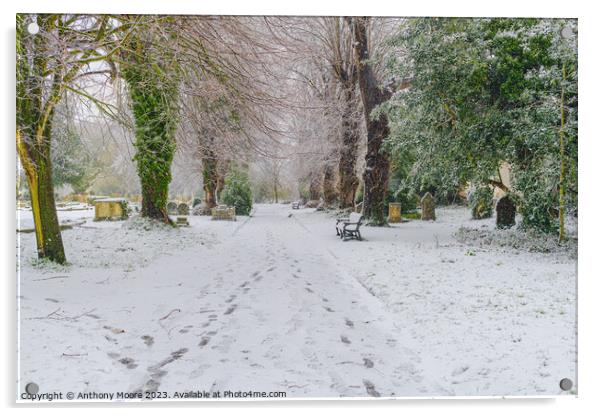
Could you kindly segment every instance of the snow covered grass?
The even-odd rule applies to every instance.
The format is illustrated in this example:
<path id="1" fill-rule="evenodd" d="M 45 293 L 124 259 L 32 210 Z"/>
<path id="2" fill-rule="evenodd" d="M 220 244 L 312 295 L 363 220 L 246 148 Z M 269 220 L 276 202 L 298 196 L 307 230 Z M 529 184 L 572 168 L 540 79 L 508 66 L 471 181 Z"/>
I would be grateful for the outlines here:
<path id="1" fill-rule="evenodd" d="M 576 261 L 558 253 L 531 252 L 523 245 L 505 246 L 482 241 L 507 234 L 494 229 L 493 220 L 470 221 L 468 209 L 460 207 L 438 209 L 436 222 L 411 221 L 386 228 L 362 227 L 363 241 L 340 241 L 336 235 L 332 216 L 312 209 L 293 210 L 283 205 L 258 205 L 254 217 L 239 217 L 237 222 L 211 221 L 209 217 L 189 216 L 190 227 L 149 226 L 144 219 L 96 223 L 88 217 L 84 225 L 62 232 L 69 266 L 54 266 L 35 261 L 35 235 L 20 233 L 20 388 L 31 380 L 39 384 L 42 391 L 146 391 L 231 390 L 284 391 L 290 397 L 478 395 L 561 395 L 558 383 L 564 376 L 575 380 L 576 338 Z M 459 228 L 480 230 L 475 238 L 467 230 L 458 241 Z"/>
<path id="2" fill-rule="evenodd" d="M 466 244 L 477 245 L 477 243 L 480 247 L 495 246 L 502 248 L 513 249 L 532 252 L 551 253 L 568 256 L 570 259 L 577 260 L 577 238 L 569 236 L 563 244 L 559 245 L 557 236 L 539 233 L 529 230 L 525 231 L 515 227 L 511 229 L 498 230 L 461 227 L 455 235 L 458 241 Z"/>

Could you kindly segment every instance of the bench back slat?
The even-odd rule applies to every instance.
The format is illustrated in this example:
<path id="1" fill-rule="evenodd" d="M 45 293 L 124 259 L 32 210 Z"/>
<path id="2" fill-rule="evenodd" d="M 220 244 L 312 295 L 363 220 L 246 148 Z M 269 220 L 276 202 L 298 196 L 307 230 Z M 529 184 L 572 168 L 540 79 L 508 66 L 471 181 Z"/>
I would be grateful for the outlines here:
<path id="1" fill-rule="evenodd" d="M 358 223 L 362 217 L 363 216 L 359 213 L 356 213 L 354 212 L 350 214 L 349 218 L 349 222 L 352 223 Z"/>

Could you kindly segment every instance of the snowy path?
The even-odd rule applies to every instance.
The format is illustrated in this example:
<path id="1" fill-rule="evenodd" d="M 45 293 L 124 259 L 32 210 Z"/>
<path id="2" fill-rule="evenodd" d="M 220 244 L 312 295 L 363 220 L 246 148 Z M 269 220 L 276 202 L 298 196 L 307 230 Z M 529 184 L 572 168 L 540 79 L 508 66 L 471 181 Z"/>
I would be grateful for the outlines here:
<path id="1" fill-rule="evenodd" d="M 23 300 L 23 332 L 37 332 L 50 354 L 38 355 L 30 340 L 24 343 L 22 361 L 28 379 L 36 380 L 36 373 L 44 371 L 48 383 L 58 390 L 120 391 L 153 390 L 172 392 L 189 390 L 284 391 L 288 397 L 413 395 L 438 392 L 431 386 L 423 387 L 416 354 L 406 348 L 380 304 L 352 277 L 341 273 L 326 250 L 317 247 L 310 234 L 281 207 L 262 206 L 248 223 L 232 225 L 235 237 L 208 250 L 202 245 L 161 259 L 150 267 L 127 273 L 127 277 L 107 276 L 104 270 L 95 270 L 85 279 L 52 279 L 23 283 L 23 293 L 36 293 L 30 285 L 44 289 L 44 297 L 61 303 L 66 291 L 77 297 L 69 304 L 69 310 L 94 311 L 77 319 L 29 319 L 28 303 Z M 65 312 L 63 316 L 72 317 L 78 314 Z M 88 292 L 94 279 L 94 293 Z M 49 325 L 58 331 L 47 331 Z"/>
<path id="2" fill-rule="evenodd" d="M 225 264 L 222 257 L 215 257 L 215 263 L 209 266 L 218 276 L 218 285 L 213 289 L 228 288 L 200 299 L 208 318 L 201 326 L 208 328 L 202 335 L 203 351 L 192 353 L 190 358 L 200 364 L 198 373 L 201 385 L 212 385 L 219 390 L 251 389 L 285 391 L 290 396 L 330 396 L 399 395 L 416 394 L 420 376 L 412 364 L 417 356 L 402 347 L 403 341 L 396 337 L 382 307 L 352 277 L 341 274 L 326 251 L 316 247 L 314 239 L 296 222 L 287 217 L 282 209 L 263 207 L 248 224 L 239 231 L 237 238 L 221 249 L 230 259 Z M 188 324 L 195 326 L 191 319 Z"/>
<path id="3" fill-rule="evenodd" d="M 557 379 L 574 375 L 574 320 L 571 311 L 574 265 L 534 253 L 502 253 L 480 249 L 468 256 L 466 247 L 451 240 L 459 222 L 454 216 L 434 223 L 415 222 L 385 229 L 366 229 L 367 242 L 340 242 L 334 235 L 333 220 L 312 210 L 292 211 L 283 205 L 258 205 L 254 217 L 233 222 L 210 221 L 207 217 L 189 217 L 192 227 L 174 230 L 144 231 L 123 228 L 120 223 L 95 223 L 63 233 L 71 266 L 64 268 L 32 265 L 34 242 L 32 234 L 22 235 L 20 384 L 35 381 L 43 391 L 129 392 L 244 391 L 284 392 L 290 397 L 424 396 L 470 394 L 559 394 Z"/>

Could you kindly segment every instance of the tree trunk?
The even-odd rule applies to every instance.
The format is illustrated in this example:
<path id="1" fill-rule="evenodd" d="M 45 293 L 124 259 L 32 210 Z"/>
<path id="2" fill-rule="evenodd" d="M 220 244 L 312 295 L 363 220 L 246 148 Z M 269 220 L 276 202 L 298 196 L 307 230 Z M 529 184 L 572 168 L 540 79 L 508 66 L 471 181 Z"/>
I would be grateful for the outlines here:
<path id="1" fill-rule="evenodd" d="M 177 62 L 169 51 L 161 51 L 152 43 L 153 35 L 145 36 L 140 33 L 135 33 L 131 37 L 127 48 L 123 49 L 121 66 L 123 76 L 128 86 L 135 124 L 135 140 L 137 170 L 141 185 L 142 201 L 141 215 L 150 218 L 171 224 L 166 208 L 171 177 L 171 166 L 175 150 L 175 136 L 177 125 L 177 107 L 178 93 Z"/>
<path id="2" fill-rule="evenodd" d="M 335 189 L 335 169 L 332 163 L 325 163 L 322 187 L 324 195 L 324 201 L 327 206 L 332 206 L 336 203 L 337 195 Z"/>
<path id="3" fill-rule="evenodd" d="M 168 151 L 169 156 L 164 158 L 156 152 L 148 149 L 143 138 L 139 137 L 137 143 L 138 155 L 143 154 L 147 157 L 137 159 L 137 167 L 140 179 L 142 199 L 141 206 L 141 216 L 155 219 L 170 224 L 172 223 L 166 208 L 171 178 L 170 168 L 173 155 L 173 151 Z M 171 144 L 166 143 L 166 147 L 171 147 Z M 154 157 L 148 157 L 151 153 Z"/>
<path id="4" fill-rule="evenodd" d="M 354 36 L 354 48 L 356 63 L 359 69 L 358 78 L 361 96 L 363 104 L 367 128 L 367 143 L 366 166 L 364 174 L 364 196 L 363 211 L 368 223 L 379 226 L 387 224 L 386 211 L 386 200 L 388 188 L 390 158 L 382 147 L 383 141 L 389 134 L 389 129 L 387 117 L 383 113 L 376 119 L 372 119 L 371 114 L 376 107 L 389 99 L 391 95 L 391 91 L 385 91 L 379 88 L 375 75 L 371 67 L 366 61 L 370 58 L 368 46 L 367 27 L 370 18 L 364 17 L 349 18 L 348 22 L 352 20 Z"/>
<path id="5" fill-rule="evenodd" d="M 217 205 L 217 188 L 219 180 L 218 167 L 218 163 L 214 148 L 214 137 L 205 129 L 199 132 L 199 137 L 200 153 L 203 169 L 202 173 L 203 177 L 204 205 L 204 213 L 208 215 L 211 213 L 211 209 Z"/>
<path id="6" fill-rule="evenodd" d="M 309 199 L 312 200 L 318 200 L 320 197 L 321 184 L 320 181 L 321 178 L 317 175 L 313 173 L 312 174 L 310 178 L 309 191 Z"/>
<path id="7" fill-rule="evenodd" d="M 22 164 L 26 173 L 30 192 L 30 198 L 34 222 L 37 246 L 38 258 L 46 258 L 57 263 L 64 264 L 66 260 L 55 203 L 50 158 L 50 126 L 48 125 L 44 132 L 43 144 L 36 151 L 35 146 L 28 146 L 22 141 L 21 133 L 17 130 L 17 145 Z"/>
<path id="8" fill-rule="evenodd" d="M 216 201 L 219 201 L 220 194 L 223 189 L 225 185 L 225 178 L 230 168 L 230 160 L 226 159 L 222 159 L 218 161 L 217 170 L 216 194 Z"/>
<path id="9" fill-rule="evenodd" d="M 358 150 L 358 145 L 360 136 L 358 123 L 355 112 L 357 108 L 355 90 L 355 85 L 345 88 L 344 101 L 344 108 L 342 116 L 342 145 L 339 157 L 339 161 L 338 170 L 339 174 L 337 188 L 339 196 L 339 208 L 344 209 L 354 207 L 355 194 L 359 183 L 356 173 L 356 165 Z"/>
<path id="10" fill-rule="evenodd" d="M 55 107 L 61 98 L 64 84 L 69 80 L 58 71 L 48 77 L 49 58 L 48 54 L 50 37 L 44 33 L 32 38 L 26 33 L 24 15 L 17 15 L 17 34 L 16 41 L 17 59 L 16 74 L 17 78 L 16 93 L 17 98 L 16 121 L 16 145 L 21 164 L 25 171 L 29 187 L 36 238 L 38 258 L 47 259 L 62 264 L 66 261 L 54 197 L 54 188 L 52 180 L 51 146 L 52 121 Z M 56 15 L 39 15 L 35 21 L 46 31 L 51 33 Z M 49 89 L 45 86 L 49 77 L 52 81 Z"/>
<path id="11" fill-rule="evenodd" d="M 217 177 L 217 168 L 215 159 L 209 158 L 203 158 L 203 182 L 204 198 L 205 210 L 209 211 L 209 210 L 217 205 L 217 197 L 216 195 L 218 178 Z"/>

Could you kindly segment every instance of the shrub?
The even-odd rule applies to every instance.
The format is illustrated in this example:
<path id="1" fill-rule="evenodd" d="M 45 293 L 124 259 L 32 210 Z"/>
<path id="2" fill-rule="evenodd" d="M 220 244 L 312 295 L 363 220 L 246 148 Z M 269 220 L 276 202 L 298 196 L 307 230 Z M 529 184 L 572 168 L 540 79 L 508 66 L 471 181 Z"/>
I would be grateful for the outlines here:
<path id="1" fill-rule="evenodd" d="M 468 199 L 469 205 L 471 209 L 472 217 L 474 219 L 482 219 L 491 217 L 493 212 L 493 206 L 492 202 L 493 198 L 493 190 L 488 186 L 481 186 L 470 192 Z"/>
<path id="2" fill-rule="evenodd" d="M 527 229 L 532 229 L 540 232 L 549 233 L 554 233 L 558 231 L 559 222 L 558 219 L 558 204 L 557 195 L 552 190 L 538 189 L 534 187 L 523 195 L 520 201 L 519 210 L 522 215 L 522 220 L 521 227 Z"/>
<path id="3" fill-rule="evenodd" d="M 392 199 L 388 202 L 397 202 L 401 204 L 402 213 L 406 212 L 404 213 L 415 211 L 419 203 L 420 199 L 414 190 L 410 185 L 406 183 L 402 183 L 396 191 L 392 195 Z"/>
<path id="4" fill-rule="evenodd" d="M 237 215 L 249 215 L 252 208 L 253 198 L 249 179 L 247 174 L 237 169 L 234 169 L 229 172 L 225 178 L 225 184 L 220 196 L 220 202 L 235 207 Z"/>

